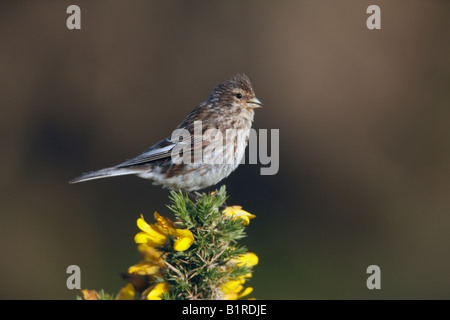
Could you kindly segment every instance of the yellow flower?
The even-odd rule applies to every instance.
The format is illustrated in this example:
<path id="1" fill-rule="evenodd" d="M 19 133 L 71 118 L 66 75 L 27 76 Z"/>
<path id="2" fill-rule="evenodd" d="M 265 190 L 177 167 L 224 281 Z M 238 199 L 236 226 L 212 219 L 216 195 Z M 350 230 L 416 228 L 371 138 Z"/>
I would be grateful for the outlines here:
<path id="1" fill-rule="evenodd" d="M 145 275 L 153 275 L 157 273 L 159 271 L 160 267 L 150 262 L 149 262 L 144 261 L 132 266 L 128 268 L 128 273 L 132 274 Z"/>
<path id="2" fill-rule="evenodd" d="M 167 282 L 163 282 L 154 286 L 148 293 L 146 299 L 149 300 L 162 300 L 162 296 L 163 294 L 168 292 L 169 290 L 169 285 Z"/>
<path id="3" fill-rule="evenodd" d="M 126 286 L 121 289 L 117 295 L 116 300 L 134 300 L 135 296 L 135 291 L 134 286 L 130 283 L 129 282 Z"/>
<path id="4" fill-rule="evenodd" d="M 185 251 L 191 246 L 194 241 L 194 237 L 191 231 L 186 229 L 176 229 L 174 224 L 170 219 L 160 216 L 156 211 L 154 214 L 155 218 L 158 222 L 158 226 L 162 232 L 163 232 L 171 236 L 177 237 L 174 245 L 174 251 Z"/>
<path id="5" fill-rule="evenodd" d="M 155 226 L 158 228 L 164 233 L 167 234 L 169 234 L 175 227 L 174 223 L 169 219 L 165 217 L 160 216 L 157 212 L 154 212 L 154 217 L 158 224 Z"/>
<path id="6" fill-rule="evenodd" d="M 143 243 L 153 247 L 162 245 L 166 242 L 167 238 L 165 234 L 161 232 L 157 226 L 153 225 L 149 225 L 144 219 L 142 215 L 137 221 L 137 226 L 143 232 L 139 232 L 135 237 L 135 242 L 139 244 L 139 243 Z"/>
<path id="7" fill-rule="evenodd" d="M 161 255 L 162 253 L 153 247 L 151 247 L 146 244 L 139 244 L 138 249 L 144 257 L 144 261 L 140 261 L 139 263 L 132 266 L 128 268 L 128 273 L 133 274 L 145 276 L 146 275 L 153 275 L 157 274 L 164 265 L 164 263 L 161 259 Z"/>
<path id="8" fill-rule="evenodd" d="M 135 236 L 135 242 L 141 244 L 146 244 L 151 247 L 155 247 L 163 245 L 167 240 L 169 236 L 175 237 L 174 250 L 177 251 L 183 251 L 188 249 L 194 242 L 194 237 L 191 231 L 184 229 L 177 229 L 174 224 L 170 219 L 161 216 L 155 211 L 154 216 L 157 222 L 156 224 L 149 225 L 143 218 L 142 214 L 140 219 L 138 219 L 137 224 L 142 231 Z"/>
<path id="9" fill-rule="evenodd" d="M 183 251 L 188 249 L 194 242 L 194 236 L 191 231 L 184 229 L 176 229 L 174 223 L 170 219 L 160 216 L 156 211 L 154 215 L 157 223 L 151 225 L 144 221 L 144 217 L 141 215 L 137 222 L 138 227 L 142 230 L 134 238 L 135 243 L 145 244 L 150 247 L 155 247 L 162 246 L 167 240 L 168 235 L 176 238 L 173 247 L 175 251 Z"/>
<path id="10" fill-rule="evenodd" d="M 143 255 L 145 260 L 149 262 L 153 262 L 156 263 L 161 262 L 161 258 L 162 252 L 158 251 L 156 248 L 149 246 L 146 244 L 139 244 L 138 247 L 138 251 Z"/>
<path id="11" fill-rule="evenodd" d="M 230 207 L 226 207 L 223 211 L 225 215 L 236 218 L 242 219 L 244 225 L 249 225 L 251 219 L 255 218 L 256 216 L 244 210 L 243 211 L 241 206 L 228 206 Z"/>
<path id="12" fill-rule="evenodd" d="M 244 284 L 247 279 L 252 277 L 252 273 L 248 273 L 238 277 L 237 279 L 230 280 L 221 286 L 221 290 L 223 293 L 222 299 L 227 300 L 234 300 L 239 299 L 249 294 L 254 290 L 250 287 L 244 289 Z M 242 266 L 251 267 L 257 265 L 259 261 L 258 257 L 255 253 L 248 252 L 248 253 L 240 255 L 235 259 L 231 259 L 231 265 L 240 267 Z"/>
<path id="13" fill-rule="evenodd" d="M 101 298 L 100 294 L 96 291 L 94 290 L 82 289 L 81 291 L 84 300 L 99 300 Z"/>
<path id="14" fill-rule="evenodd" d="M 191 231 L 190 231 L 186 229 L 175 229 L 174 235 L 176 238 L 176 240 L 174 244 L 174 250 L 177 251 L 184 251 L 188 249 L 193 243 L 194 241 L 194 237 Z"/>
<path id="15" fill-rule="evenodd" d="M 237 264 L 236 265 L 240 267 L 241 266 L 251 267 L 257 265 L 259 261 L 259 259 L 257 255 L 253 253 L 249 252 L 248 253 L 241 255 L 236 259 L 233 259 L 233 262 Z"/>
<path id="16" fill-rule="evenodd" d="M 241 277 L 238 279 L 229 281 L 223 285 L 222 284 L 221 291 L 223 292 L 222 299 L 227 300 L 236 300 L 249 294 L 253 291 L 253 287 L 249 287 L 245 289 L 243 285 L 246 281 Z"/>

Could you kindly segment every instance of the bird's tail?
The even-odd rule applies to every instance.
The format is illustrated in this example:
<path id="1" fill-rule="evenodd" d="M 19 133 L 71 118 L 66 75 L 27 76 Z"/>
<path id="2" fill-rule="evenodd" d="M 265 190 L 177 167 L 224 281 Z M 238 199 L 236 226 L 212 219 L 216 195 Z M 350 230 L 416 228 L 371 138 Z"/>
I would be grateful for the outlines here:
<path id="1" fill-rule="evenodd" d="M 116 176 L 134 174 L 138 173 L 136 171 L 125 168 L 109 167 L 111 168 L 107 168 L 99 170 L 89 172 L 85 173 L 78 177 L 68 182 L 72 184 L 86 181 L 91 180 L 109 177 Z"/>

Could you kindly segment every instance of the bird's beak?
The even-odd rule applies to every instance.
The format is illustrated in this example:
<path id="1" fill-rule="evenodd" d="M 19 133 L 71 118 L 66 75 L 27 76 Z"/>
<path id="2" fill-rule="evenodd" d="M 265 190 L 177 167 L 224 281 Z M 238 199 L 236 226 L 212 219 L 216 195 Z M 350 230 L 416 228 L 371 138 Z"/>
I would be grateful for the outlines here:
<path id="1" fill-rule="evenodd" d="M 259 108 L 263 108 L 263 105 L 261 101 L 255 97 L 253 98 L 247 102 L 247 107 L 252 109 Z"/>

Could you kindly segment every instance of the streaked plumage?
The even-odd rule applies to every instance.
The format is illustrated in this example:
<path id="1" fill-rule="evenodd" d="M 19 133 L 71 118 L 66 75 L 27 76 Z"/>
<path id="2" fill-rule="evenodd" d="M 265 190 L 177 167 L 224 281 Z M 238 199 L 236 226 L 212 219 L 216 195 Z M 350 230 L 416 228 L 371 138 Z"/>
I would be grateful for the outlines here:
<path id="1" fill-rule="evenodd" d="M 156 184 L 172 189 L 180 189 L 186 191 L 195 191 L 214 185 L 226 177 L 237 168 L 244 154 L 253 120 L 255 108 L 262 108 L 261 102 L 255 96 L 252 84 L 246 75 L 236 75 L 231 80 L 219 84 L 211 93 L 208 100 L 199 104 L 176 129 L 186 129 L 190 133 L 191 141 L 187 146 L 192 152 L 192 159 L 196 148 L 202 148 L 202 152 L 211 146 L 211 140 L 203 139 L 205 132 L 209 129 L 218 129 L 222 133 L 224 143 L 222 151 L 225 160 L 222 164 L 214 163 L 216 153 L 204 153 L 203 163 L 174 163 L 171 156 L 173 150 L 176 146 L 181 147 L 183 142 L 175 141 L 169 137 L 160 141 L 138 156 L 112 167 L 86 173 L 69 182 L 76 183 L 96 179 L 115 176 L 135 174 L 140 177 L 152 180 Z M 226 139 L 227 129 L 237 130 L 238 134 L 234 140 L 227 144 Z M 194 121 L 201 121 L 202 127 L 202 137 L 194 134 Z"/>

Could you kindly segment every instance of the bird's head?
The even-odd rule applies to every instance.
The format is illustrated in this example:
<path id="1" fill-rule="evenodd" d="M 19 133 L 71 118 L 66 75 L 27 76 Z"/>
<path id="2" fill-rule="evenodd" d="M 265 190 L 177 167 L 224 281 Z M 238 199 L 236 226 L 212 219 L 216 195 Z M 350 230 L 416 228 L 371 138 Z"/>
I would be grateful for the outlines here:
<path id="1" fill-rule="evenodd" d="M 261 102 L 255 95 L 253 87 L 248 77 L 244 73 L 243 75 L 237 74 L 230 80 L 222 83 L 217 86 L 212 92 L 209 98 L 211 102 L 217 103 L 225 108 L 235 107 L 242 108 L 247 110 L 251 110 L 263 107 Z"/>

